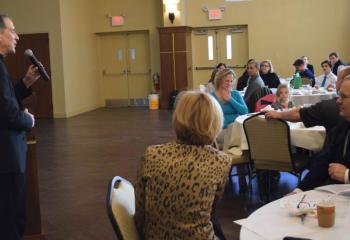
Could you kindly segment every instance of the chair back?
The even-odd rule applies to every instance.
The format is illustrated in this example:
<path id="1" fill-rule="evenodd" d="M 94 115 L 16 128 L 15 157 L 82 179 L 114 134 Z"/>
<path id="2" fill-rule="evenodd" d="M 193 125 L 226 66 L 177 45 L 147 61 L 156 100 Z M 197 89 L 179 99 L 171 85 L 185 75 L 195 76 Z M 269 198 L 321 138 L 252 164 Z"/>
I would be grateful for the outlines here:
<path id="1" fill-rule="evenodd" d="M 133 185 L 128 181 L 118 176 L 113 177 L 109 183 L 107 193 L 107 212 L 112 225 L 115 232 L 118 240 L 138 240 L 139 238 L 137 230 L 135 224 L 134 220 L 135 210 L 135 197 Z"/>
<path id="2" fill-rule="evenodd" d="M 275 94 L 269 94 L 259 99 L 256 103 L 255 112 L 260 112 L 260 110 L 267 106 L 272 104 L 276 101 L 276 97 Z"/>
<path id="3" fill-rule="evenodd" d="M 254 92 L 246 103 L 249 111 L 250 113 L 255 111 L 257 101 L 261 98 L 267 95 L 272 94 L 272 91 L 266 86 L 259 88 Z"/>
<path id="4" fill-rule="evenodd" d="M 248 144 L 250 158 L 256 169 L 266 170 L 289 171 L 294 171 L 295 169 L 294 163 L 292 160 L 290 140 L 290 130 L 288 124 L 282 120 L 267 120 L 263 117 L 263 113 L 258 113 L 246 119 L 243 123 L 243 125 Z"/>
<path id="5" fill-rule="evenodd" d="M 302 85 L 310 85 L 311 87 L 312 83 L 312 79 L 305 77 L 304 77 L 300 80 L 302 80 Z"/>

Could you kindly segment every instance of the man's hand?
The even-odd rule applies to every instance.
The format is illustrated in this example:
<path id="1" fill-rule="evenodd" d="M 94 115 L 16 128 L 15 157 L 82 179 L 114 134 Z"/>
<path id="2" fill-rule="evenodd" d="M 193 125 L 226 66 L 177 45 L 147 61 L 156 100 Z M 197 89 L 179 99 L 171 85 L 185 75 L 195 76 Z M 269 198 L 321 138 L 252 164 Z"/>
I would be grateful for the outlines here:
<path id="1" fill-rule="evenodd" d="M 24 111 L 24 113 L 25 113 L 31 117 L 32 121 L 32 129 L 34 127 L 35 123 L 35 119 L 33 114 L 29 113 L 27 107 Z"/>
<path id="2" fill-rule="evenodd" d="M 332 91 L 335 87 L 335 85 L 333 84 L 329 84 L 326 89 L 329 91 Z"/>
<path id="3" fill-rule="evenodd" d="M 337 163 L 332 163 L 330 164 L 329 165 L 328 172 L 330 177 L 334 180 L 344 183 L 344 181 L 345 173 L 347 169 L 344 165 Z"/>
<path id="4" fill-rule="evenodd" d="M 265 113 L 265 118 L 268 119 L 276 119 L 280 118 L 280 112 L 274 111 L 269 111 Z"/>
<path id="5" fill-rule="evenodd" d="M 33 65 L 30 65 L 24 78 L 23 77 L 23 82 L 27 88 L 28 88 L 37 81 L 40 77 L 40 75 L 38 71 L 38 68 Z"/>

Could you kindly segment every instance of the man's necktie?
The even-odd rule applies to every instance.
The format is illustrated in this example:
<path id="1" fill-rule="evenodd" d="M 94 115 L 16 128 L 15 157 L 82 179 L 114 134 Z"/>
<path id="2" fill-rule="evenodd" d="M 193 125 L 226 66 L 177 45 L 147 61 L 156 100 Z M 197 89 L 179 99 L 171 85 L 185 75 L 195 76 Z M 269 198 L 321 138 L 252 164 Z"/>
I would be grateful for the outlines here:
<path id="1" fill-rule="evenodd" d="M 326 82 L 327 76 L 328 75 L 324 75 L 323 81 L 322 82 L 321 87 L 324 87 Z"/>

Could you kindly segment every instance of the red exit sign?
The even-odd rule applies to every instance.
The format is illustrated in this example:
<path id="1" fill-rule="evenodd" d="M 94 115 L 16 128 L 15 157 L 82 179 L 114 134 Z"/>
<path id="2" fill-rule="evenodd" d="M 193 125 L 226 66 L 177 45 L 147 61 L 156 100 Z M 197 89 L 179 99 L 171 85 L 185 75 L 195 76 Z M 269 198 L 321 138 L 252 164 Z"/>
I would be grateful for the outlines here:
<path id="1" fill-rule="evenodd" d="M 120 26 L 124 25 L 124 17 L 122 16 L 111 16 L 111 25 L 114 26 Z"/>
<path id="2" fill-rule="evenodd" d="M 222 19 L 222 13 L 220 9 L 210 9 L 208 12 L 209 16 L 209 20 L 215 20 Z"/>

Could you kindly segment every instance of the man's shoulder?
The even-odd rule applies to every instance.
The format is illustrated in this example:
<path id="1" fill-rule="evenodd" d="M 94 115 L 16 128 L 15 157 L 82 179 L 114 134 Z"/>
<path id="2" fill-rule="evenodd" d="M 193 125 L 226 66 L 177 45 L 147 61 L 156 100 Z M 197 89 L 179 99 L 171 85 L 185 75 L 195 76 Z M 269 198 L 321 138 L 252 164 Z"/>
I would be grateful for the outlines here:
<path id="1" fill-rule="evenodd" d="M 324 100 L 313 105 L 309 107 L 303 108 L 301 108 L 299 112 L 300 112 L 302 118 L 311 114 L 314 115 L 316 115 L 322 118 L 323 118 L 329 115 L 329 114 L 333 115 L 334 111 L 338 113 L 339 109 L 339 107 L 336 102 L 336 98 L 334 98 L 332 99 Z"/>
<path id="2" fill-rule="evenodd" d="M 328 108 L 334 109 L 338 109 L 339 107 L 337 103 L 336 104 L 337 98 L 331 98 L 333 99 L 329 99 L 321 101 L 310 107 L 310 108 L 315 107 L 319 107 L 327 109 Z"/>

